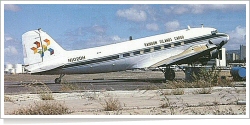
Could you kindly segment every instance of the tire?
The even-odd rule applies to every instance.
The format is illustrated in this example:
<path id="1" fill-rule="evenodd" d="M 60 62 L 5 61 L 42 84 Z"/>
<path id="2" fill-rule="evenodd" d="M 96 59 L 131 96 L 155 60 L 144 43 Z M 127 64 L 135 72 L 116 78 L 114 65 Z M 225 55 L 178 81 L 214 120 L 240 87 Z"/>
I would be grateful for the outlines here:
<path id="1" fill-rule="evenodd" d="M 55 82 L 56 84 L 60 84 L 61 83 L 61 79 L 57 78 L 56 77 Z"/>
<path id="2" fill-rule="evenodd" d="M 175 73 L 173 69 L 168 69 L 170 70 L 166 70 L 165 74 L 164 72 L 165 80 L 173 81 L 175 77 Z"/>

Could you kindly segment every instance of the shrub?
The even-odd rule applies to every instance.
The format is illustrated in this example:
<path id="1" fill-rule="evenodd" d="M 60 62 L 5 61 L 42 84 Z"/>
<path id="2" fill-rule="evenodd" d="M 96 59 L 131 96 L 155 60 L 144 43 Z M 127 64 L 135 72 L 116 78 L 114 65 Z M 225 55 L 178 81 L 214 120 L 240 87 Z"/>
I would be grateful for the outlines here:
<path id="1" fill-rule="evenodd" d="M 13 100 L 11 100 L 11 98 L 5 95 L 4 96 L 4 102 L 13 102 Z"/>
<path id="2" fill-rule="evenodd" d="M 32 89 L 33 92 L 37 94 L 39 94 L 40 99 L 43 100 L 54 100 L 51 89 L 44 83 L 35 81 L 27 85 L 24 86 L 27 87 L 31 89 Z"/>
<path id="3" fill-rule="evenodd" d="M 159 107 L 161 108 L 165 108 L 170 107 L 171 104 L 170 103 L 169 97 L 168 99 L 165 95 L 164 98 L 160 100 L 162 102 Z"/>
<path id="4" fill-rule="evenodd" d="M 224 87 L 230 87 L 234 86 L 233 81 L 232 79 L 227 79 L 226 76 L 221 76 L 218 80 L 218 85 Z"/>
<path id="5" fill-rule="evenodd" d="M 204 81 L 210 85 L 217 85 L 218 83 L 218 81 L 220 70 L 216 71 L 218 70 L 214 70 L 216 69 L 213 67 L 212 68 L 207 70 L 204 66 L 203 68 L 201 68 L 197 74 L 193 73 L 193 76 L 192 76 L 195 82 L 200 82 L 201 80 Z"/>
<path id="6" fill-rule="evenodd" d="M 184 90 L 180 88 L 175 88 L 177 89 L 174 89 L 170 92 L 174 95 L 183 95 L 184 94 Z"/>
<path id="7" fill-rule="evenodd" d="M 201 88 L 195 91 L 193 94 L 211 94 L 212 92 L 212 88 L 211 87 L 209 88 Z"/>
<path id="8" fill-rule="evenodd" d="M 121 105 L 119 100 L 117 98 L 109 97 L 108 99 L 104 99 L 104 104 L 102 104 L 104 108 L 105 111 L 115 111 L 121 109 Z"/>
<path id="9" fill-rule="evenodd" d="M 67 114 L 69 113 L 69 109 L 61 104 L 57 103 L 42 102 L 40 103 L 35 103 L 35 105 L 30 105 L 30 106 L 25 108 L 21 108 L 17 110 L 12 113 L 14 115 L 58 115 Z"/>
<path id="10" fill-rule="evenodd" d="M 53 92 L 41 92 L 39 95 L 40 99 L 43 100 L 54 100 L 52 93 Z"/>
<path id="11" fill-rule="evenodd" d="M 80 88 L 78 85 L 65 81 L 61 83 L 61 91 L 66 92 L 77 90 L 81 89 Z"/>

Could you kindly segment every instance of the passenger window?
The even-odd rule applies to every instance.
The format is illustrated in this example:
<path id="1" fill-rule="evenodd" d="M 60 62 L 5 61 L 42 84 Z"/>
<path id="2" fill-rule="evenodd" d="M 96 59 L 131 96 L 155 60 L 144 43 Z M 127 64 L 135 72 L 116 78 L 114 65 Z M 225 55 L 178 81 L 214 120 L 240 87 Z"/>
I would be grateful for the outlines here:
<path id="1" fill-rule="evenodd" d="M 130 56 L 130 53 L 127 53 L 123 54 L 123 58 L 124 57 Z"/>
<path id="2" fill-rule="evenodd" d="M 161 48 L 159 45 L 158 47 L 154 47 L 154 50 L 160 50 Z"/>
<path id="3" fill-rule="evenodd" d="M 140 51 L 137 51 L 132 54 L 136 55 L 140 54 Z"/>
<path id="4" fill-rule="evenodd" d="M 172 46 L 169 44 L 168 45 L 164 45 L 164 48 L 168 48 Z"/>
<path id="5" fill-rule="evenodd" d="M 175 46 L 181 45 L 181 42 L 177 42 L 179 43 L 174 43 L 174 47 Z"/>
<path id="6" fill-rule="evenodd" d="M 144 53 L 150 52 L 150 49 L 146 49 L 145 48 Z"/>

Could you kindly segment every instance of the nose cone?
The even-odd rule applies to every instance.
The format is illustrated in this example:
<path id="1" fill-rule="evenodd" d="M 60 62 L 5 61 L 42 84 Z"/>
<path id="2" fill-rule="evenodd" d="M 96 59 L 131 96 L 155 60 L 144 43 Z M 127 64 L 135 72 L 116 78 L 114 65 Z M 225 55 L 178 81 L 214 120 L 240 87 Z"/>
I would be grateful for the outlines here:
<path id="1" fill-rule="evenodd" d="M 219 48 L 226 44 L 229 40 L 229 35 L 221 33 L 219 34 L 220 33 L 216 34 L 220 37 L 217 37 L 211 40 L 211 44 L 212 43 L 218 46 Z"/>
<path id="2" fill-rule="evenodd" d="M 229 40 L 229 35 L 226 35 L 224 42 L 225 45 Z"/>

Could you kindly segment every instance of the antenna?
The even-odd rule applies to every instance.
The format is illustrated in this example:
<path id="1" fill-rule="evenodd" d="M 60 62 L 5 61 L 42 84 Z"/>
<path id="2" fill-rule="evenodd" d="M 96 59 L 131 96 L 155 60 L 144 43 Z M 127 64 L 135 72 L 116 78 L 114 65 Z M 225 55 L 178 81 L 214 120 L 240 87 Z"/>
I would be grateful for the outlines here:
<path id="1" fill-rule="evenodd" d="M 129 38 L 130 42 L 132 40 L 132 36 L 130 36 Z"/>

